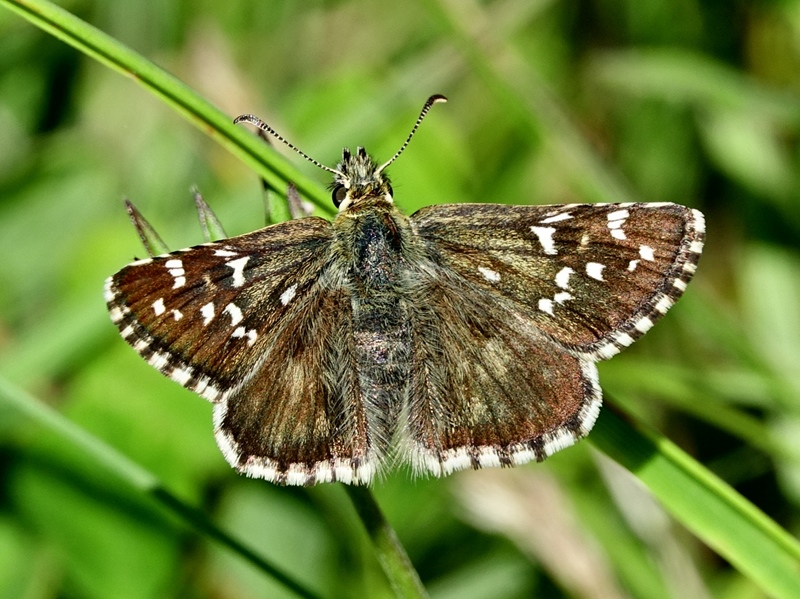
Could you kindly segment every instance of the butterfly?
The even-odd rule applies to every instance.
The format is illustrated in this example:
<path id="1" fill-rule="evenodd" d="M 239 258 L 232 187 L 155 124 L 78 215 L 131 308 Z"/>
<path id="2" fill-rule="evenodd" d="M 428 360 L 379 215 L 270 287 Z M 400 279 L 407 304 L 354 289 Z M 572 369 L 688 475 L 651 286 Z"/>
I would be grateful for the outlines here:
<path id="1" fill-rule="evenodd" d="M 294 147 L 258 118 L 247 114 L 235 121 L 253 123 L 333 175 L 332 199 L 339 212 L 333 221 L 311 216 L 277 224 L 247 234 L 133 262 L 106 280 L 105 297 L 111 318 L 125 340 L 155 369 L 213 403 L 214 434 L 225 459 L 239 472 L 279 484 L 310 485 L 322 482 L 368 484 L 395 461 L 409 463 L 415 472 L 442 476 L 461 469 L 517 465 L 545 458 L 589 434 L 603 401 L 595 362 L 612 357 L 650 329 L 680 297 L 695 272 L 704 243 L 705 219 L 699 211 L 671 203 L 578 204 L 525 206 L 486 204 L 430 205 L 407 217 L 396 207 L 386 168 L 402 153 L 430 108 L 445 97 L 429 98 L 404 144 L 389 161 L 379 166 L 360 146 L 354 154 L 345 149 L 336 168 L 325 167 Z"/>

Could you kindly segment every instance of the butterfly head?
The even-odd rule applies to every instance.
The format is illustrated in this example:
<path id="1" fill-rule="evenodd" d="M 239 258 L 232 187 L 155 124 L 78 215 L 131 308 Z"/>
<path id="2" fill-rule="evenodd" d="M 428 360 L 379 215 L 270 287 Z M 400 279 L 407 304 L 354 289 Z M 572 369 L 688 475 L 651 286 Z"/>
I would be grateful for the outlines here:
<path id="1" fill-rule="evenodd" d="M 391 185 L 388 176 L 382 171 L 388 164 L 380 166 L 367 154 L 364 148 L 359 146 L 354 154 L 348 149 L 344 148 L 342 159 L 334 169 L 334 181 L 331 186 L 333 203 L 341 211 L 346 210 L 352 204 L 368 198 L 375 199 L 382 199 L 390 203 L 393 202 Z"/>

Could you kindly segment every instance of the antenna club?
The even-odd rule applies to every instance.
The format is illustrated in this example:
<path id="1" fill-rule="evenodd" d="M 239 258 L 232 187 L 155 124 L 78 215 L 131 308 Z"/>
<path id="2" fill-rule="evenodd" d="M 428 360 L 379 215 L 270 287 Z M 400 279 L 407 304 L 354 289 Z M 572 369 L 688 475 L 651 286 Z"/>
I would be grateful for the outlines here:
<path id="1" fill-rule="evenodd" d="M 250 114 L 244 114 L 235 118 L 233 122 L 234 124 L 238 124 L 242 122 L 247 122 L 258 125 L 261 120 L 254 115 Z"/>
<path id="2" fill-rule="evenodd" d="M 447 98 L 443 95 L 439 94 L 434 94 L 427 99 L 419 115 L 408 136 L 397 152 L 385 163 L 376 169 L 376 174 L 380 173 L 397 159 L 402 153 L 408 145 L 423 120 L 434 104 L 439 103 L 447 102 Z"/>

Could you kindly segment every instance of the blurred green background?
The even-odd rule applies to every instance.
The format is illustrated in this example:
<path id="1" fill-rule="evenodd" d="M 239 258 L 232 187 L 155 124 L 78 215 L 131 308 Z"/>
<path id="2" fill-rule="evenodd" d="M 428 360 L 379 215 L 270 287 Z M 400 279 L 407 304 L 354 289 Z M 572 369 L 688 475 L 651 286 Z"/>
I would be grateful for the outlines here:
<path id="1" fill-rule="evenodd" d="M 255 112 L 314 158 L 333 166 L 344 146 L 364 145 L 380 162 L 397 150 L 428 94 L 444 93 L 451 101 L 434 109 L 410 147 L 391 170 L 396 200 L 407 211 L 443 202 L 561 203 L 599 201 L 673 201 L 699 208 L 707 214 L 708 240 L 697 276 L 682 301 L 640 342 L 599 369 L 609 409 L 623 410 L 673 440 L 790 531 L 797 535 L 800 475 L 800 1 L 659 0 L 519 0 L 382 3 L 359 0 L 293 2 L 84 0 L 61 4 L 176 75 L 232 116 Z M 108 319 L 102 295 L 103 279 L 143 252 L 123 209 L 122 197 L 131 197 L 172 249 L 202 242 L 188 189 L 196 184 L 232 235 L 263 225 L 261 185 L 255 173 L 132 81 L 84 56 L 5 9 L 0 13 L 0 377 L 24 388 L 156 475 L 171 490 L 326 597 L 392 597 L 345 493 L 336 485 L 290 490 L 235 476 L 213 443 L 210 405 L 157 373 L 123 343 Z M 670 518 L 628 474 L 591 447 L 591 440 L 525 469 L 460 473 L 443 480 L 412 480 L 405 471 L 393 472 L 373 490 L 433 597 L 441 599 L 549 597 L 754 598 L 764 594 Z M 108 477 L 80 452 L 0 405 L 0 598 L 235 598 L 292 596 L 272 580 Z M 327 185 L 327 175 L 295 156 L 288 156 L 304 173 Z"/>

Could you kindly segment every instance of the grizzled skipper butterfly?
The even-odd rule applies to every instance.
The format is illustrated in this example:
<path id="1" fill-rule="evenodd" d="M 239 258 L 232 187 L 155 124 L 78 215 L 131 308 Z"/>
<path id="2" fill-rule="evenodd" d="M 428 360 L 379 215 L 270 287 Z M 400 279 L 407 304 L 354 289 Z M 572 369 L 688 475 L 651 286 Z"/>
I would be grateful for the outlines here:
<path id="1" fill-rule="evenodd" d="M 433 205 L 406 216 L 396 208 L 386 169 L 406 147 L 429 109 L 444 96 L 430 97 L 404 144 L 388 162 L 379 166 L 360 146 L 354 154 L 345 149 L 336 169 L 325 167 L 298 150 L 254 115 L 236 118 L 256 125 L 333 175 L 332 198 L 339 211 L 333 222 L 314 217 L 296 219 L 232 238 L 133 262 L 105 281 L 105 295 L 110 315 L 125 340 L 154 368 L 213 403 L 215 437 L 227 461 L 241 473 L 280 484 L 305 485 L 334 481 L 367 485 L 391 457 L 410 462 L 415 472 L 445 475 L 459 469 L 515 465 L 542 459 L 588 435 L 602 404 L 595 362 L 610 358 L 649 330 L 680 297 L 695 272 L 704 241 L 704 217 L 699 211 L 670 203 L 586 204 L 523 206 L 480 204 Z"/>

